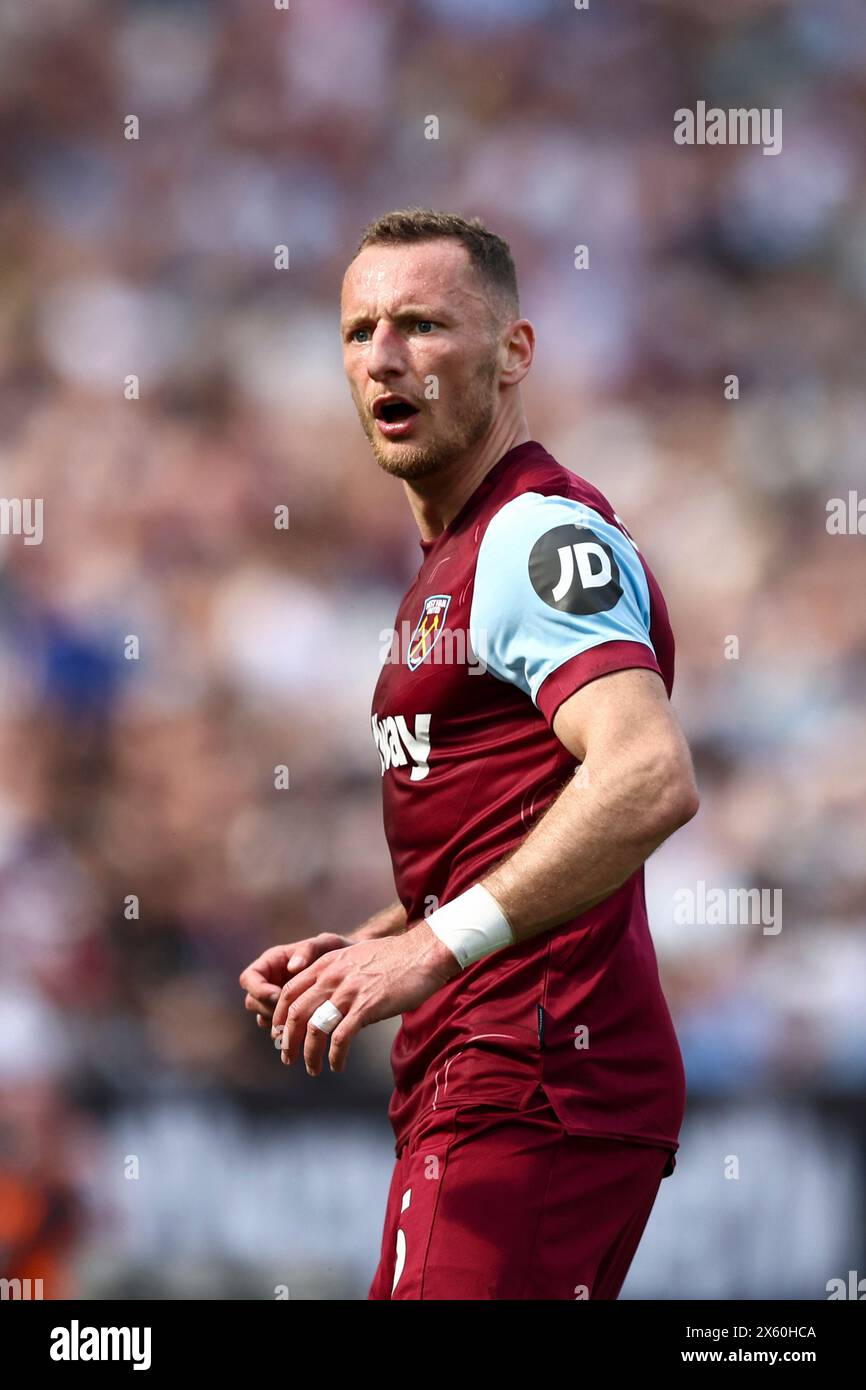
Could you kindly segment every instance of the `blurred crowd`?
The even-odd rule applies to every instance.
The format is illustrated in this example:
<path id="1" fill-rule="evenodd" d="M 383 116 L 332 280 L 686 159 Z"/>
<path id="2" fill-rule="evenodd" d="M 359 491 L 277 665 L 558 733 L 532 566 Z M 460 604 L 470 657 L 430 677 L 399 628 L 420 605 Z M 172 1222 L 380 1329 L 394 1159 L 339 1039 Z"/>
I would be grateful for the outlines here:
<path id="1" fill-rule="evenodd" d="M 50 1297 L 81 1288 L 75 1259 L 93 1235 L 86 1176 L 104 1162 L 112 1117 L 151 1104 L 229 1102 L 243 1115 L 385 1114 L 392 1024 L 362 1034 L 344 1077 L 313 1080 L 286 1070 L 243 1008 L 237 973 L 265 946 L 326 930 L 348 931 L 395 896 L 380 821 L 379 766 L 368 723 L 381 639 L 421 556 L 400 486 L 377 471 L 340 373 L 339 281 L 365 223 L 390 208 L 420 204 L 479 216 L 510 242 L 539 349 L 525 397 L 533 437 L 608 496 L 661 580 L 678 642 L 675 702 L 695 752 L 702 811 L 647 867 L 650 919 L 693 1095 L 866 1092 L 864 845 L 866 841 L 866 537 L 827 533 L 827 502 L 866 485 L 866 30 L 858 3 L 678 0 L 576 9 L 547 0 L 293 0 L 288 11 L 254 0 L 158 3 L 111 0 L 9 0 L 0 10 L 0 495 L 44 499 L 43 543 L 0 534 L 0 1273 L 48 1272 Z M 783 149 L 675 146 L 674 111 L 697 102 L 783 109 Z M 677 922 L 675 894 L 697 885 L 781 889 L 784 928 Z M 575 269 L 575 246 L 588 247 L 589 268 Z"/>

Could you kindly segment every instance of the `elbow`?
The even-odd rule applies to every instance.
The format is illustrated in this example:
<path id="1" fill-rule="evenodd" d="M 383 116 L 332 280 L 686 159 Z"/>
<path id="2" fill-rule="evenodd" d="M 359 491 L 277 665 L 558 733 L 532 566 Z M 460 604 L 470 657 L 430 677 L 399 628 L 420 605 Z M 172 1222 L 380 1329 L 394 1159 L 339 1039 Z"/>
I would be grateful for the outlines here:
<path id="1" fill-rule="evenodd" d="M 690 760 L 678 757 L 664 762 L 657 772 L 651 799 L 655 828 L 663 840 L 694 818 L 700 808 L 700 800 Z"/>
<path id="2" fill-rule="evenodd" d="M 671 833 L 680 828 L 695 817 L 700 807 L 700 797 L 693 776 L 679 782 L 671 796 L 671 812 L 672 822 Z"/>

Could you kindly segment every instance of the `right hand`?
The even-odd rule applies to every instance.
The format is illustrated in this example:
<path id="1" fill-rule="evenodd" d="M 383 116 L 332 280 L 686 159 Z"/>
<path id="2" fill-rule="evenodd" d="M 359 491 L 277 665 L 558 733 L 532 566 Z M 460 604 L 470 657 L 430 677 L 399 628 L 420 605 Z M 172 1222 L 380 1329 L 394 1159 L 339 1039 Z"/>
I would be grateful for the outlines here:
<path id="1" fill-rule="evenodd" d="M 282 988 L 291 978 L 327 952 L 345 948 L 355 943 L 349 938 L 333 933 L 322 933 L 298 942 L 271 947 L 244 969 L 239 977 L 240 986 L 246 991 L 244 1005 L 247 1010 L 255 1013 L 257 1025 L 262 1028 L 270 1027 L 275 1007 L 280 998 Z"/>

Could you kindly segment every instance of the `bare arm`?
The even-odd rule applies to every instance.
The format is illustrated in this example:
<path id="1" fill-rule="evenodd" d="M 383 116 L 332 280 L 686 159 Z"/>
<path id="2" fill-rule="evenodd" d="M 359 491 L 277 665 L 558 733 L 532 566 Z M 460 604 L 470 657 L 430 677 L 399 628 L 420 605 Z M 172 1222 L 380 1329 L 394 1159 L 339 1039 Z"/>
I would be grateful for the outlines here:
<path id="1" fill-rule="evenodd" d="M 657 673 L 635 668 L 600 677 L 563 702 L 553 721 L 555 734 L 583 764 L 581 778 L 572 780 L 515 851 L 481 882 L 507 915 L 518 942 L 547 931 L 610 896 L 676 828 L 695 815 L 698 803 L 689 751 Z M 342 1071 L 351 1040 L 361 1027 L 417 1007 L 461 971 L 458 958 L 426 921 L 390 941 L 367 940 L 315 962 L 286 985 L 274 1013 L 274 1026 L 282 1031 L 282 1060 L 290 1064 L 302 1053 L 309 1073 L 318 1075 L 326 1049 L 332 1070 Z M 343 1017 L 329 1036 L 310 1022 L 315 1010 L 327 1000 Z"/>
<path id="2" fill-rule="evenodd" d="M 543 817 L 512 854 L 481 881 L 511 922 L 517 941 L 530 938 L 565 921 L 607 897 L 629 877 L 664 840 L 695 815 L 699 804 L 689 750 L 658 674 L 638 668 L 611 673 L 584 686 L 562 704 L 552 720 L 556 736 L 583 764 L 578 778 L 570 781 Z"/>
<path id="3" fill-rule="evenodd" d="M 352 943 L 400 934 L 405 931 L 407 918 L 405 910 L 400 902 L 396 902 L 374 914 L 348 935 L 348 940 Z"/>

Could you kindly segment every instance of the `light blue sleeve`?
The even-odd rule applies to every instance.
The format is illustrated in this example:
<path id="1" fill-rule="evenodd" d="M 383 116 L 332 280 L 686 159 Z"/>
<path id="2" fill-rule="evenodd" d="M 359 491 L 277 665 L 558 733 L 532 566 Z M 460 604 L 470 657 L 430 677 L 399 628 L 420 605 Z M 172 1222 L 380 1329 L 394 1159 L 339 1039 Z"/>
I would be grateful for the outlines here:
<path id="1" fill-rule="evenodd" d="M 519 686 L 535 702 L 538 690 L 549 675 L 572 658 L 612 640 L 642 643 L 654 654 L 650 634 L 650 595 L 644 570 L 635 546 L 623 532 L 586 504 L 569 498 L 526 492 L 507 503 L 491 519 L 479 548 L 470 616 L 470 638 L 473 650 L 493 675 Z"/>

